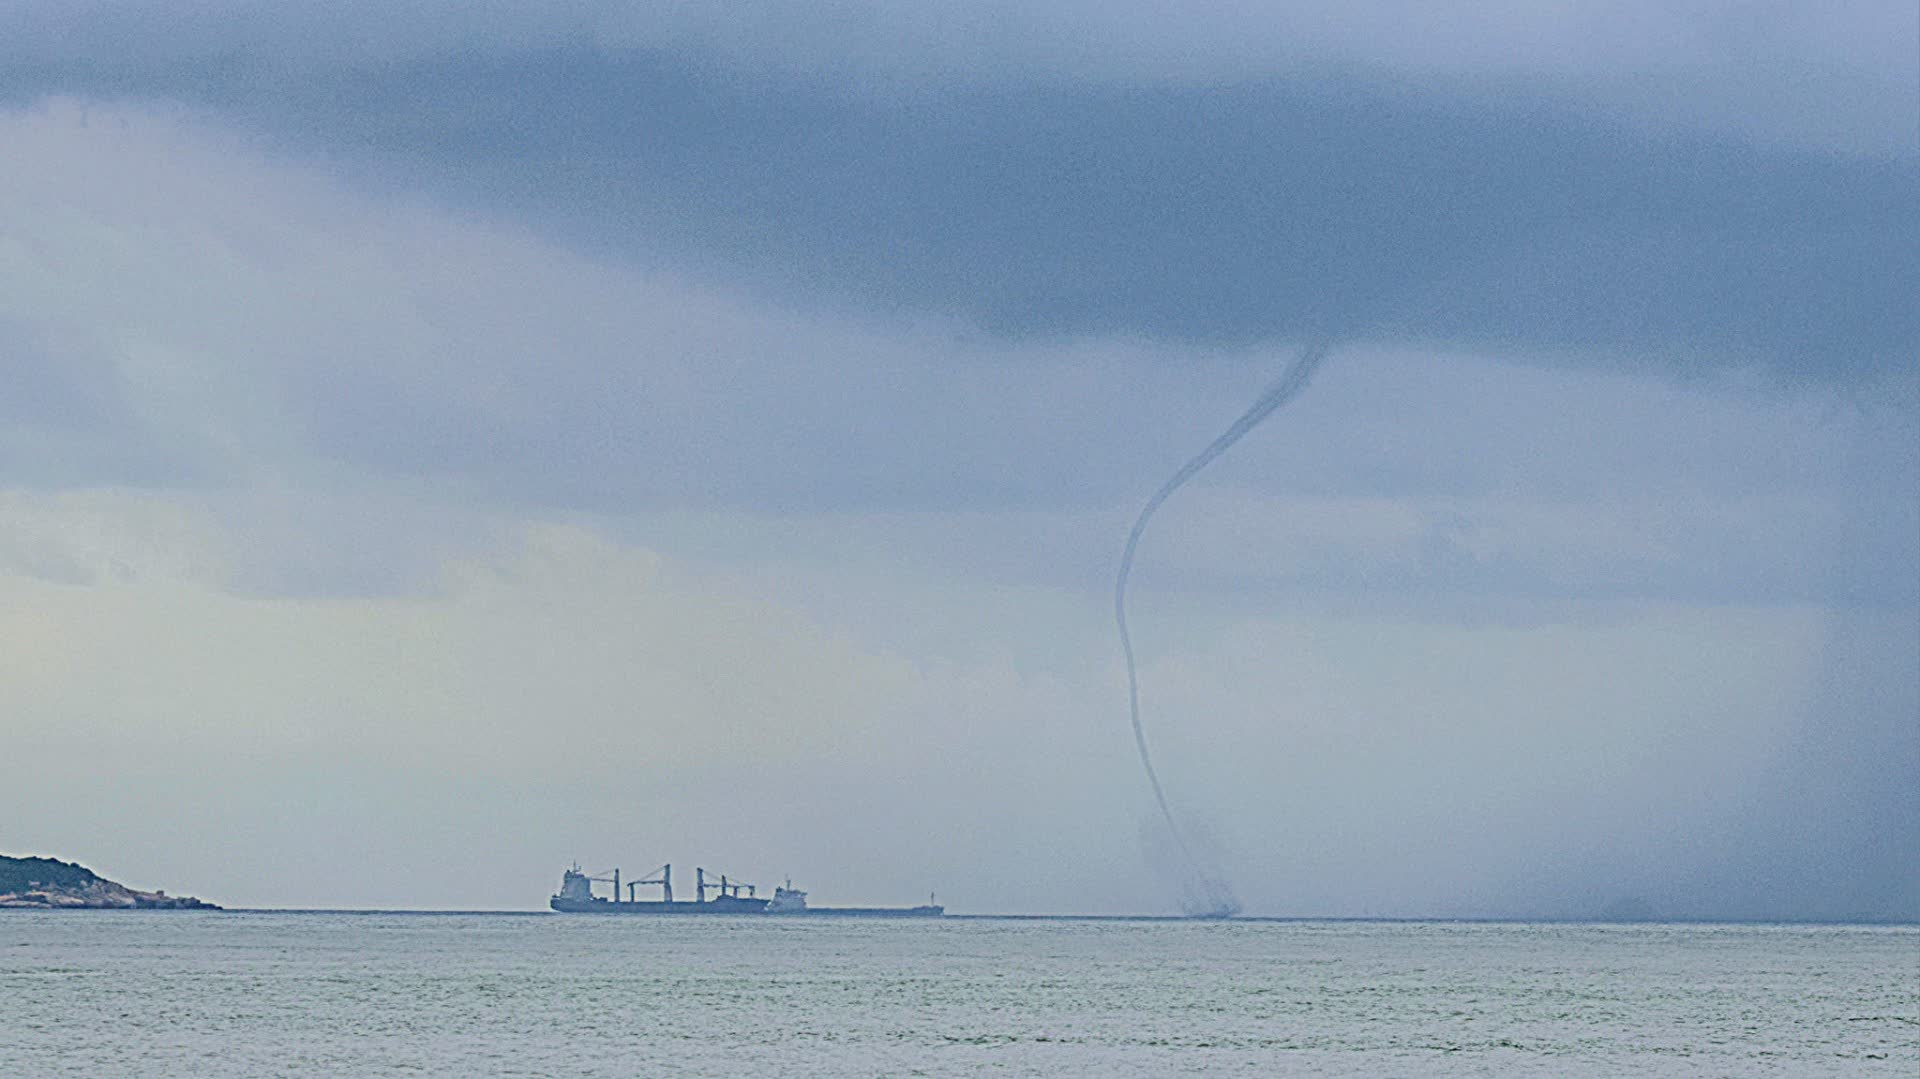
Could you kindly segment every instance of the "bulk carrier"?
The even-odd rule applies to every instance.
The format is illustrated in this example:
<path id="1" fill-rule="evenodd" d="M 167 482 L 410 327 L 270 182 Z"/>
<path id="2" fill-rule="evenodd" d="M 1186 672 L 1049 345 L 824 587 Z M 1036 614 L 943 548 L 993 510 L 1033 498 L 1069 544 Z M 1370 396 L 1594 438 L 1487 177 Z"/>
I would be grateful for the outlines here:
<path id="1" fill-rule="evenodd" d="M 901 918 L 936 918 L 944 915 L 944 908 L 930 900 L 928 905 L 896 908 L 866 907 L 808 907 L 806 892 L 793 888 L 790 879 L 769 898 L 760 898 L 754 885 L 731 880 L 724 874 L 711 879 L 703 868 L 696 868 L 696 899 L 675 901 L 670 863 L 647 877 L 625 881 L 626 898 L 622 901 L 620 869 L 615 868 L 608 875 L 589 876 L 576 864 L 563 874 L 560 892 L 550 898 L 550 909 L 563 913 L 667 915 L 736 914 L 782 916 Z M 638 888 L 660 886 L 662 899 L 638 899 Z M 612 898 L 594 895 L 594 883 L 611 884 Z"/>

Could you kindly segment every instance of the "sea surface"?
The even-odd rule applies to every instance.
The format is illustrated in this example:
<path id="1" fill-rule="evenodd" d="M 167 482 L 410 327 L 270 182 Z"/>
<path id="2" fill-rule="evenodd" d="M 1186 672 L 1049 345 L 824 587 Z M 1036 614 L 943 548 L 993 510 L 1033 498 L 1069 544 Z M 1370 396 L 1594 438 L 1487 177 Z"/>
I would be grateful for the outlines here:
<path id="1" fill-rule="evenodd" d="M 1920 1076 L 1920 927 L 993 920 L 897 921 L 444 914 L 97 912 L 0 912 L 0 1068 L 8 1075 L 641 1075 L 1162 1075 L 1166 1074 Z"/>

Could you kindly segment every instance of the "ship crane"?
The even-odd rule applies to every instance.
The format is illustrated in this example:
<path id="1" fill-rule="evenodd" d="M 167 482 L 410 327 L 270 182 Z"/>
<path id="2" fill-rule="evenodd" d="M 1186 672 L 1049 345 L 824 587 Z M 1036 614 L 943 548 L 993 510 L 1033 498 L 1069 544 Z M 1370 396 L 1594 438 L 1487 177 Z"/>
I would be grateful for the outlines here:
<path id="1" fill-rule="evenodd" d="M 722 898 L 737 898 L 743 889 L 749 897 L 754 897 L 756 893 L 755 885 L 738 882 L 731 882 L 723 873 L 718 884 L 709 884 L 706 879 L 704 869 L 696 866 L 696 891 L 701 903 L 707 902 L 706 893 L 709 889 L 717 890 Z"/>
<path id="2" fill-rule="evenodd" d="M 668 903 L 673 903 L 671 863 L 661 867 L 653 877 L 632 881 L 627 884 L 629 892 L 629 902 L 634 902 L 636 887 L 646 885 L 660 885 L 663 889 L 664 900 Z"/>
<path id="3" fill-rule="evenodd" d="M 618 903 L 620 894 L 620 870 L 616 867 L 610 871 L 610 875 L 590 876 L 586 878 L 591 882 L 611 883 L 613 887 L 613 901 Z"/>

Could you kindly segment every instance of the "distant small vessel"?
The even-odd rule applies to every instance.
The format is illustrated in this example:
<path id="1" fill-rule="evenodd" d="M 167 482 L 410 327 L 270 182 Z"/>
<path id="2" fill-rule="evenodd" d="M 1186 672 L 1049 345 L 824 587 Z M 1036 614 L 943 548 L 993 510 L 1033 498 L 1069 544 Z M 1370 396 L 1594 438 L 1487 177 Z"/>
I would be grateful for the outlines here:
<path id="1" fill-rule="evenodd" d="M 731 914 L 897 918 L 943 917 L 945 908 L 931 901 L 926 905 L 901 908 L 848 907 L 834 908 L 808 907 L 806 892 L 792 887 L 791 879 L 776 890 L 772 899 L 758 899 L 755 886 L 720 875 L 717 883 L 711 882 L 704 869 L 696 867 L 696 901 L 674 901 L 671 863 L 664 865 L 650 876 L 625 882 L 627 899 L 620 899 L 622 883 L 619 868 L 604 876 L 589 876 L 577 863 L 564 872 L 559 893 L 550 898 L 550 909 L 564 913 L 620 914 Z M 638 899 L 637 888 L 658 885 L 662 890 L 661 900 Z M 592 886 L 597 882 L 612 884 L 612 898 L 594 895 Z M 708 891 L 717 893 L 709 899 Z"/>
<path id="2" fill-rule="evenodd" d="M 904 908 L 841 907 L 813 908 L 807 905 L 806 892 L 793 888 L 790 880 L 783 886 L 776 888 L 775 897 L 768 905 L 765 913 L 780 915 L 796 915 L 887 918 L 937 917 L 944 916 L 944 907 L 935 904 L 931 895 L 929 904 Z"/>

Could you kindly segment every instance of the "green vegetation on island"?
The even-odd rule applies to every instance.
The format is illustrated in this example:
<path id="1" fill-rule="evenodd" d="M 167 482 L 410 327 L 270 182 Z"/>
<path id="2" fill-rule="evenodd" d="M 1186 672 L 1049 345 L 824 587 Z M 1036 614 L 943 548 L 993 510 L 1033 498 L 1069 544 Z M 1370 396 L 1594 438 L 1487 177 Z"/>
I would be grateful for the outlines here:
<path id="1" fill-rule="evenodd" d="M 0 909 L 118 909 L 217 910 L 217 906 L 189 896 L 169 896 L 164 891 L 142 892 L 103 878 L 81 865 L 42 857 L 15 857 L 0 855 Z"/>

